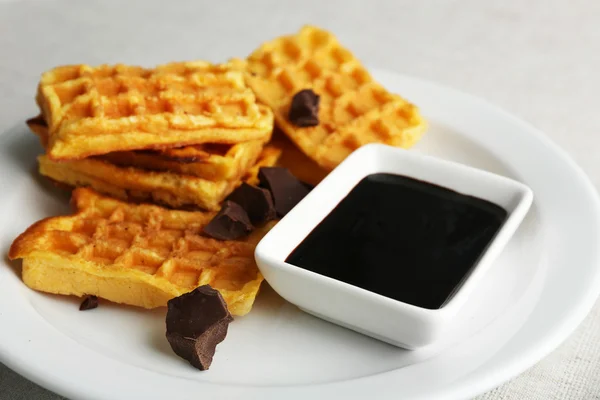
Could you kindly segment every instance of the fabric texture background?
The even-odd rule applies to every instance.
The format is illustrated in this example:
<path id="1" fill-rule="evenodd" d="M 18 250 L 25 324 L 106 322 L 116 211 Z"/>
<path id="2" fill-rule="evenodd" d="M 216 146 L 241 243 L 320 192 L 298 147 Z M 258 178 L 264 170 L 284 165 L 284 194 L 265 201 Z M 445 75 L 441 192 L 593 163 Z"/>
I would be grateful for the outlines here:
<path id="1" fill-rule="evenodd" d="M 502 1 L 444 0 L 421 2 L 412 0 L 384 1 L 304 0 L 300 2 L 269 0 L 226 2 L 195 0 L 165 2 L 157 1 L 70 1 L 0 0 L 0 133 L 19 124 L 36 112 L 33 96 L 40 72 L 59 64 L 82 63 L 94 64 L 120 62 L 150 65 L 185 58 L 202 58 L 215 61 L 247 54 L 262 40 L 295 30 L 304 23 L 313 23 L 331 29 L 368 65 L 432 80 L 484 98 L 538 127 L 568 152 L 586 172 L 596 186 L 600 185 L 600 101 L 600 0 L 506 0 Z M 585 321 L 560 347 L 539 363 L 513 380 L 484 395 L 479 399 L 600 399 L 600 304 L 597 304 Z M 39 387 L 0 364 L 0 400 L 32 399 L 55 400 L 62 398 Z M 121 40 L 113 40 L 115 30 L 124 34 Z M 227 46 L 214 42 L 212 38 L 220 38 Z M 205 34 L 189 36 L 189 31 Z M 172 45 L 164 42 L 166 34 Z"/>

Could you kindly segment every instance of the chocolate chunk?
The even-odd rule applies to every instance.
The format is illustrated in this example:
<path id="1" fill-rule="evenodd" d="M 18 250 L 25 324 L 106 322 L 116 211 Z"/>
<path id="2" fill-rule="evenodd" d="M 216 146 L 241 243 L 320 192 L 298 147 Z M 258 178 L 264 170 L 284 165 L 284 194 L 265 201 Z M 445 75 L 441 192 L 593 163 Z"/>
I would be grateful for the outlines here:
<path id="1" fill-rule="evenodd" d="M 313 190 L 315 186 L 307 182 L 301 181 L 301 182 L 309 192 Z"/>
<path id="2" fill-rule="evenodd" d="M 276 214 L 272 198 L 270 192 L 265 189 L 250 185 L 246 183 L 242 183 L 237 189 L 228 196 L 225 200 L 231 201 L 241 206 L 247 213 L 251 222 L 255 227 L 259 225 L 276 218 Z"/>
<path id="3" fill-rule="evenodd" d="M 307 127 L 319 125 L 318 113 L 320 96 L 316 94 L 310 89 L 304 89 L 295 94 L 292 100 L 289 112 L 288 118 L 291 123 L 299 127 Z"/>
<path id="4" fill-rule="evenodd" d="M 223 240 L 233 240 L 241 238 L 248 235 L 254 228 L 245 210 L 238 204 L 231 201 L 225 201 L 219 213 L 205 226 L 203 230 L 205 234 L 216 239 Z"/>
<path id="5" fill-rule="evenodd" d="M 292 175 L 288 169 L 280 167 L 262 167 L 259 172 L 260 186 L 268 189 L 272 194 L 275 207 L 278 216 L 283 217 L 299 202 L 310 192 L 309 188 L 302 182 Z"/>
<path id="6" fill-rule="evenodd" d="M 90 296 L 86 296 L 80 305 L 79 309 L 80 311 L 84 311 L 93 309 L 97 308 L 99 304 L 97 296 L 91 295 Z"/>
<path id="7" fill-rule="evenodd" d="M 39 115 L 39 116 L 32 118 L 28 119 L 26 122 L 27 125 L 36 125 L 47 128 L 49 126 L 48 125 L 43 116 Z"/>
<path id="8" fill-rule="evenodd" d="M 233 320 L 220 293 L 207 285 L 203 285 L 190 292 L 168 301 L 168 309 L 166 319 L 166 336 L 174 352 L 195 367 L 201 370 L 207 370 L 211 365 L 215 351 L 217 345 L 224 340 L 227 334 L 228 324 Z"/>

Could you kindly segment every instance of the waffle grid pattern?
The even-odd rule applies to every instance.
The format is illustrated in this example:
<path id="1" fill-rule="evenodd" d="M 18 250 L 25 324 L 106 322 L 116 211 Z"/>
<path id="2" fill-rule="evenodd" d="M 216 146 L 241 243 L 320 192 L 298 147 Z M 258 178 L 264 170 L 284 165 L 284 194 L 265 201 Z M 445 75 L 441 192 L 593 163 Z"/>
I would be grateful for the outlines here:
<path id="1" fill-rule="evenodd" d="M 169 147 L 209 142 L 220 143 L 234 143 L 263 138 L 269 134 L 272 127 L 272 117 L 269 109 L 256 104 L 255 97 L 244 81 L 244 61 L 232 60 L 229 64 L 214 65 L 204 62 L 187 62 L 166 64 L 153 69 L 122 65 L 91 67 L 87 65 L 76 65 L 59 67 L 43 74 L 38 89 L 37 101 L 49 126 L 49 155 L 56 159 L 70 159 L 122 150 Z"/>
<path id="2" fill-rule="evenodd" d="M 248 82 L 260 100 L 272 108 L 278 125 L 305 153 L 326 169 L 332 169 L 356 148 L 371 142 L 379 142 L 402 147 L 410 147 L 418 140 L 425 129 L 425 124 L 416 107 L 397 95 L 392 94 L 375 81 L 361 63 L 328 32 L 314 27 L 305 26 L 298 34 L 279 38 L 264 44 L 248 58 Z M 311 87 L 320 97 L 319 126 L 300 128 L 293 125 L 287 119 L 290 103 L 295 93 Z"/>
<path id="3" fill-rule="evenodd" d="M 218 241 L 201 235 L 202 228 L 215 213 L 168 210 L 154 205 L 133 205 L 99 195 L 91 190 L 81 188 L 74 191 L 73 198 L 78 212 L 72 216 L 49 218 L 34 225 L 16 240 L 10 251 L 10 258 L 33 257 L 41 252 L 54 254 L 91 272 L 98 269 L 112 275 L 114 279 L 126 277 L 132 280 L 145 280 L 174 296 L 184 293 L 206 283 L 221 291 L 227 302 L 233 304 L 241 299 L 255 296 L 262 278 L 255 264 L 253 256 L 254 248 L 263 233 L 258 231 L 246 241 Z M 87 293 L 102 296 L 103 293 Z"/>

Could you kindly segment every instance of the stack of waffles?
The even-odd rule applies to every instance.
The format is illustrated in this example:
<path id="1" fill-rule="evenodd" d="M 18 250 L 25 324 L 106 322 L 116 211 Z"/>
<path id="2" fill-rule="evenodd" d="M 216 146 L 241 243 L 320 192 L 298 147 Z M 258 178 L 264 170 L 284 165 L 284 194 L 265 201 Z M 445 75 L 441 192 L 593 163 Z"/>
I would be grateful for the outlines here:
<path id="1" fill-rule="evenodd" d="M 37 94 L 41 115 L 28 121 L 29 128 L 38 135 L 47 152 L 39 157 L 39 173 L 62 185 L 73 189 L 74 216 L 48 218 L 33 225 L 14 241 L 8 257 L 23 259 L 23 281 L 33 289 L 52 293 L 81 296 L 89 293 L 115 302 L 150 308 L 162 306 L 170 299 L 207 283 L 221 292 L 232 315 L 243 315 L 250 310 L 262 281 L 253 257 L 254 247 L 272 225 L 272 221 L 241 240 L 221 241 L 204 236 L 203 227 L 214 217 L 224 199 L 241 183 L 257 184 L 258 168 L 277 164 L 287 168 L 300 179 L 315 185 L 356 148 L 373 141 L 408 148 L 419 140 L 427 125 L 414 105 L 378 84 L 361 63 L 328 32 L 308 25 L 294 35 L 282 36 L 262 45 L 245 60 L 234 59 L 220 66 L 204 62 L 171 63 L 151 69 L 121 65 L 93 67 L 83 65 L 58 67 L 42 75 Z M 297 92 L 311 90 L 320 100 L 315 124 L 302 127 L 290 120 L 290 106 Z M 272 140 L 274 121 L 280 133 Z"/>
<path id="2" fill-rule="evenodd" d="M 37 133 L 46 149 L 46 154 L 39 157 L 39 172 L 55 181 L 72 187 L 89 186 L 97 191 L 123 200 L 150 201 L 175 208 L 190 207 L 211 210 L 218 209 L 222 200 L 244 180 L 253 180 L 251 174 L 255 165 L 274 165 L 280 151 L 265 144 L 270 140 L 273 127 L 272 113 L 268 107 L 257 104 L 254 94 L 245 84 L 244 73 L 245 63 L 240 60 L 232 60 L 226 64 L 214 65 L 204 62 L 173 63 L 150 69 L 120 65 L 93 67 L 82 65 L 59 67 L 43 74 L 36 94 L 41 116 L 28 121 L 30 128 Z"/>
<path id="3" fill-rule="evenodd" d="M 257 184 L 259 167 L 274 166 L 282 151 L 270 142 L 273 128 L 273 114 L 267 106 L 257 104 L 254 94 L 244 83 L 245 61 L 233 60 L 226 64 L 214 65 L 204 62 L 173 63 L 151 69 L 120 65 L 93 67 L 85 65 L 58 67 L 42 75 L 36 98 L 41 115 L 28 121 L 30 129 L 38 135 L 46 151 L 39 158 L 39 172 L 60 185 L 74 190 L 73 201 L 76 211 L 72 216 L 50 218 L 33 225 L 14 242 L 9 254 L 11 258 L 23 258 L 22 278 L 29 287 L 46 292 L 78 296 L 95 295 L 115 302 L 150 308 L 166 305 L 167 301 L 206 283 L 221 292 L 232 315 L 243 315 L 249 311 L 263 279 L 253 259 L 253 248 L 271 225 L 260 227 L 248 237 L 234 241 L 219 241 L 203 235 L 203 228 L 214 216 L 224 198 L 243 182 Z M 163 206 L 144 204 L 138 202 L 152 202 Z"/>

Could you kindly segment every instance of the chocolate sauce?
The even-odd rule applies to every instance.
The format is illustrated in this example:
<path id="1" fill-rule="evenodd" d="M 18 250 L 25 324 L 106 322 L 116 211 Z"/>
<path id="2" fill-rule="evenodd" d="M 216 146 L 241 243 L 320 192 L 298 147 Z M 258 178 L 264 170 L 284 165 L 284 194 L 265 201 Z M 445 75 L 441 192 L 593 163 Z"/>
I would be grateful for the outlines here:
<path id="1" fill-rule="evenodd" d="M 398 175 L 381 173 L 368 176 L 359 182 L 337 206 L 297 247 L 287 258 L 286 262 L 402 302 L 429 309 L 438 309 L 449 299 L 481 256 L 507 217 L 507 212 L 499 206 L 482 199 L 466 195 L 429 183 Z"/>

